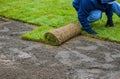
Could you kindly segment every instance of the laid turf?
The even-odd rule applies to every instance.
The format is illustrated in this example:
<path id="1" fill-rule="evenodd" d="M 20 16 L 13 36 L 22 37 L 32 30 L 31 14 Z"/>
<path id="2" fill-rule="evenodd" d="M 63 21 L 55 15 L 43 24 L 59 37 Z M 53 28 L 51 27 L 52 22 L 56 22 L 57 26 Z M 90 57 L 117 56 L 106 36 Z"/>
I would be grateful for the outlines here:
<path id="1" fill-rule="evenodd" d="M 30 40 L 32 40 L 46 42 L 46 40 L 44 38 L 44 34 L 48 31 L 54 28 L 58 28 L 65 25 L 70 23 L 73 22 L 78 23 L 77 18 L 76 12 L 75 11 L 71 4 L 72 2 L 72 0 L 0 0 L 0 16 L 4 16 L 10 18 L 11 18 L 22 21 L 39 25 L 40 27 L 22 36 L 22 38 Z M 107 28 L 104 27 L 106 22 L 106 17 L 103 13 L 103 18 L 100 20 L 96 22 L 91 24 L 93 27 L 93 29 L 99 33 L 98 36 L 99 38 L 108 39 L 108 40 L 120 42 L 120 29 L 119 22 L 120 18 L 114 14 L 113 18 L 114 18 L 115 27 Z M 83 33 L 85 34 L 84 31 Z"/>

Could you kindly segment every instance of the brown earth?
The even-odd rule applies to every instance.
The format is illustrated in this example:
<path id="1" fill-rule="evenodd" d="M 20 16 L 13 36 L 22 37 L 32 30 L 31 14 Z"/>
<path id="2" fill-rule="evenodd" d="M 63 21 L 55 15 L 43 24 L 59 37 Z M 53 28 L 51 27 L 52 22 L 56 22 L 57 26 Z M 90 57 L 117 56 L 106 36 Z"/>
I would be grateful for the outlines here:
<path id="1" fill-rule="evenodd" d="M 19 38 L 21 34 L 23 34 L 31 30 L 32 30 L 31 25 L 30 25 L 20 22 L 12 20 L 8 20 L 3 18 L 1 19 L 0 17 L 0 79 L 119 79 L 120 77 L 120 44 L 90 38 L 82 36 L 79 36 L 74 38 L 60 46 L 52 46 L 38 42 L 26 41 Z"/>

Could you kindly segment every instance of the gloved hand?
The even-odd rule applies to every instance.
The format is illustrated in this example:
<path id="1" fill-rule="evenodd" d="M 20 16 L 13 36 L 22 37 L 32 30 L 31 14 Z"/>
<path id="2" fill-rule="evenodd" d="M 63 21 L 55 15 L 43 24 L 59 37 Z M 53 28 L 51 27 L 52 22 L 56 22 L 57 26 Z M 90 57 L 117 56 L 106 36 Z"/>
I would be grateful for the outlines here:
<path id="1" fill-rule="evenodd" d="M 91 29 L 85 29 L 85 30 L 87 33 L 95 35 L 98 34 L 98 33 Z"/>
<path id="2" fill-rule="evenodd" d="M 108 20 L 105 26 L 108 27 L 114 27 L 114 24 L 112 20 Z"/>

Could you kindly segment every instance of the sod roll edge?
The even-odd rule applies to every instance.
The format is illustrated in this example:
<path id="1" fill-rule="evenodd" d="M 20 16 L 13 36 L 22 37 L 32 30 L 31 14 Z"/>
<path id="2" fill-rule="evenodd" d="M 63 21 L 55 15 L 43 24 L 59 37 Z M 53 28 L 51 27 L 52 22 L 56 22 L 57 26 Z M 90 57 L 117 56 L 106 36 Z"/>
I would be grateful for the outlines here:
<path id="1" fill-rule="evenodd" d="M 81 32 L 81 26 L 78 25 L 73 23 L 71 23 L 67 25 L 56 29 L 52 29 L 52 30 L 46 33 L 45 34 L 45 39 L 47 40 L 49 44 L 54 45 L 59 45 L 65 42 L 73 37 L 74 37 L 80 34 Z"/>

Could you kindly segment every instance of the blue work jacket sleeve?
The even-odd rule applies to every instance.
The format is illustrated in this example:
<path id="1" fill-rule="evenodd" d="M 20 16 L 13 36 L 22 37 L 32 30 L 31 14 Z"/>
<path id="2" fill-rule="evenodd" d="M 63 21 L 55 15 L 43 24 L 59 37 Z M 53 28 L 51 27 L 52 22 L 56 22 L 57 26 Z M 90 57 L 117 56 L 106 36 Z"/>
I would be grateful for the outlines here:
<path id="1" fill-rule="evenodd" d="M 90 27 L 89 22 L 87 18 L 88 16 L 87 15 L 89 14 L 86 14 L 85 10 L 81 8 L 79 8 L 78 13 L 78 17 L 79 21 L 84 29 L 91 29 L 91 25 Z"/>
<path id="2" fill-rule="evenodd" d="M 73 6 L 76 10 L 77 12 L 79 10 L 80 0 L 74 0 L 72 4 Z"/>

